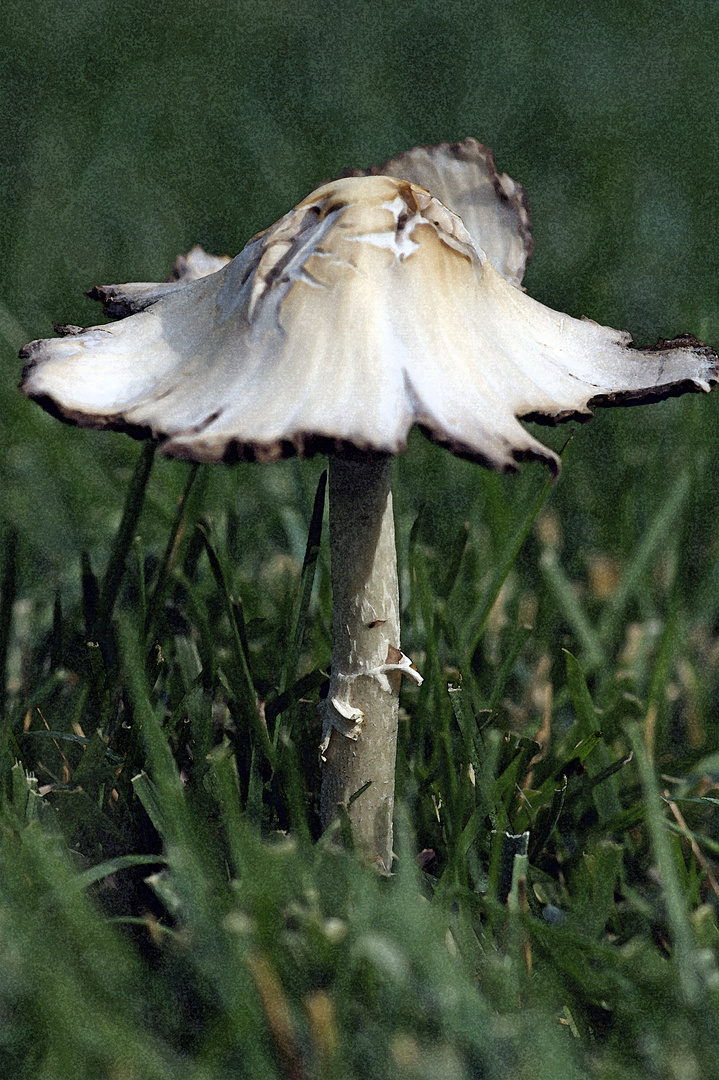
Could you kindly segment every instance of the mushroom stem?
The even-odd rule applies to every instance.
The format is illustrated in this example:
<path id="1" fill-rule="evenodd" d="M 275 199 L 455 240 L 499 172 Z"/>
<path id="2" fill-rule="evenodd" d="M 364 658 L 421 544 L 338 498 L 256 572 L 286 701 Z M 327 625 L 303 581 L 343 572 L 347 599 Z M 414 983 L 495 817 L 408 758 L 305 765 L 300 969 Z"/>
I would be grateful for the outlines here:
<path id="1" fill-rule="evenodd" d="M 323 707 L 323 776 L 321 796 L 322 825 L 326 827 L 336 814 L 338 804 L 347 805 L 351 796 L 370 780 L 371 784 L 348 808 L 355 842 L 364 853 L 390 871 L 392 859 L 392 827 L 400 674 L 396 664 L 399 659 L 399 597 L 391 483 L 391 458 L 385 457 L 354 459 L 331 455 L 329 461 L 330 535 L 333 600 L 333 651 L 330 690 Z"/>

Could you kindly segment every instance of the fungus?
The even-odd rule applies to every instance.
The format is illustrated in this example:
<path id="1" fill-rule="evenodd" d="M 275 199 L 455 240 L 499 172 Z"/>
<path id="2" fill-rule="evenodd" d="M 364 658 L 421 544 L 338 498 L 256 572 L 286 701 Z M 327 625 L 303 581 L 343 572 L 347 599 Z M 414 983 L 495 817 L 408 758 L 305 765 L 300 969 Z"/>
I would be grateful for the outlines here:
<path id="1" fill-rule="evenodd" d="M 688 391 L 708 391 L 719 377 L 716 354 L 689 336 L 636 350 L 628 334 L 552 311 L 525 294 L 520 284 L 532 243 L 523 189 L 495 169 L 492 153 L 472 139 L 459 144 L 412 150 L 365 174 L 351 175 L 322 185 L 224 266 L 195 250 L 171 283 L 97 287 L 92 293 L 119 322 L 24 346 L 23 392 L 66 421 L 154 437 L 165 454 L 207 462 L 245 460 L 270 461 L 292 454 L 329 453 L 333 624 L 333 652 L 329 693 L 322 705 L 323 824 L 362 787 L 349 812 L 358 845 L 388 871 L 392 861 L 392 819 L 399 684 L 402 673 L 420 684 L 421 677 L 401 650 L 397 576 L 390 476 L 391 455 L 403 452 L 410 429 L 417 423 L 437 443 L 495 470 L 514 470 L 522 459 L 537 459 L 557 474 L 559 459 L 519 422 L 589 418 L 593 406 L 651 401 Z"/>

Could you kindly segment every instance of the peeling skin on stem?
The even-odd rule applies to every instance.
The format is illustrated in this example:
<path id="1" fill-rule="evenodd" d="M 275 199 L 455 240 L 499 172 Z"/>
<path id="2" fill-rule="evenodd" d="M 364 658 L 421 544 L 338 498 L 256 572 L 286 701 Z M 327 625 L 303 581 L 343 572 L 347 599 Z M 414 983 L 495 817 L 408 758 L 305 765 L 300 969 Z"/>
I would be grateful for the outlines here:
<path id="1" fill-rule="evenodd" d="M 368 788 L 348 807 L 355 843 L 371 858 L 379 858 L 388 870 L 392 860 L 392 819 L 400 675 L 404 673 L 416 681 L 422 680 L 398 646 L 400 640 L 398 580 L 391 489 L 391 458 L 356 456 L 352 459 L 330 456 L 329 479 L 331 565 L 333 596 L 333 644 L 332 675 L 328 697 L 322 704 L 323 736 L 321 750 L 323 765 L 321 808 L 323 826 L 329 825 L 339 804 L 347 806 L 352 795 L 370 782 Z"/>
<path id="2" fill-rule="evenodd" d="M 348 675 L 340 672 L 333 672 L 327 699 L 321 703 L 321 713 L 323 722 L 322 739 L 320 746 L 320 761 L 326 761 L 325 754 L 333 728 L 349 739 L 356 741 L 359 737 L 364 714 L 349 702 L 349 686 L 361 675 L 357 674 Z M 406 676 L 417 685 L 422 685 L 423 679 L 409 657 L 393 646 L 389 644 L 386 662 L 378 667 L 364 671 L 363 676 L 375 678 L 384 692 L 391 693 L 392 689 L 388 675 L 395 672 Z M 383 624 L 385 620 L 377 620 L 370 628 Z"/>

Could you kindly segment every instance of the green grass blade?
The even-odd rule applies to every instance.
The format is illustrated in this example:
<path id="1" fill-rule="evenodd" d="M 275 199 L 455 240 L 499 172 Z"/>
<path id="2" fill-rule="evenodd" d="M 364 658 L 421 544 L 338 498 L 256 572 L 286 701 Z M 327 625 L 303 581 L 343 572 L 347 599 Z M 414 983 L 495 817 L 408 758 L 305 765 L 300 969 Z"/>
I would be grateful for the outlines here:
<path id="1" fill-rule="evenodd" d="M 669 604 L 652 667 L 651 679 L 646 695 L 646 715 L 652 717 L 652 722 L 647 731 L 648 749 L 653 760 L 657 754 L 663 754 L 670 739 L 668 717 L 671 706 L 667 698 L 667 687 L 671 680 L 676 659 L 679 654 L 677 647 L 681 624 L 679 607 L 680 601 L 678 590 L 675 586 L 669 599 Z"/>
<path id="2" fill-rule="evenodd" d="M 476 614 L 470 621 L 475 630 L 468 649 L 471 669 L 479 659 L 477 655 L 484 632 L 493 607 L 501 589 L 535 521 L 553 486 L 553 481 L 551 476 L 543 486 L 534 502 L 524 517 L 508 546 L 497 570 Z"/>
<path id="3" fill-rule="evenodd" d="M 601 938 L 614 909 L 614 898 L 616 886 L 622 872 L 623 848 L 609 839 L 601 839 L 582 855 L 577 874 L 573 878 L 573 886 L 574 890 L 572 920 L 586 934 L 597 939 Z"/>
<path id="4" fill-rule="evenodd" d="M 542 808 L 536 818 L 531 834 L 532 845 L 529 854 L 529 863 L 534 863 L 550 839 L 561 816 L 564 806 L 568 783 L 567 775 L 563 775 L 561 787 L 553 788 L 551 804 Z"/>
<path id="5" fill-rule="evenodd" d="M 282 694 L 268 700 L 265 707 L 265 715 L 268 723 L 272 721 L 281 713 L 289 709 L 303 697 L 312 693 L 317 690 L 326 682 L 328 677 L 325 671 L 316 669 L 303 676 L 298 680 Z"/>
<path id="6" fill-rule="evenodd" d="M 247 830 L 245 820 L 242 813 L 240 785 L 235 754 L 229 742 L 226 738 L 222 743 L 214 748 L 208 756 L 208 776 L 210 788 L 219 806 L 227 842 L 232 875 L 239 878 L 247 868 L 246 848 L 243 842 Z"/>
<path id="7" fill-rule="evenodd" d="M 477 748 L 481 748 L 481 738 L 478 731 L 470 697 L 463 685 L 457 686 L 448 686 L 448 692 L 454 715 L 461 732 L 468 753 L 474 767 L 478 768 L 480 755 Z"/>
<path id="8" fill-rule="evenodd" d="M 97 615 L 100 588 L 98 580 L 92 566 L 89 553 L 85 549 L 81 553 L 81 570 L 82 604 L 86 637 L 92 637 Z"/>
<path id="9" fill-rule="evenodd" d="M 184 490 L 178 502 L 176 512 L 158 570 L 154 586 L 147 604 L 147 610 L 145 622 L 145 638 L 150 642 L 154 628 L 157 622 L 167 586 L 172 565 L 176 556 L 187 509 L 188 500 L 200 467 L 198 463 L 193 463 L 190 468 Z"/>
<path id="10" fill-rule="evenodd" d="M 146 489 L 153 463 L 156 447 L 155 443 L 148 441 L 143 444 L 127 495 L 120 525 L 114 538 L 108 563 L 100 591 L 97 610 L 93 626 L 93 636 L 103 637 L 110 620 L 125 570 L 126 559 L 134 538 L 136 528 L 142 509 Z"/>
<path id="11" fill-rule="evenodd" d="M 690 490 L 691 485 L 689 473 L 685 470 L 678 478 L 628 562 L 619 585 L 608 602 L 598 628 L 599 637 L 604 647 L 613 647 L 618 638 L 627 606 L 642 588 L 651 562 L 661 547 L 668 547 Z"/>
<path id="12" fill-rule="evenodd" d="M 50 661 L 50 667 L 53 672 L 61 663 L 63 651 L 63 628 L 64 622 L 62 604 L 59 589 L 56 588 L 53 609 L 53 620 Z"/>
<path id="13" fill-rule="evenodd" d="M 286 731 L 282 731 L 279 739 L 280 758 L 279 769 L 281 777 L 285 808 L 290 820 L 291 833 L 309 844 L 311 836 L 307 813 L 307 793 L 306 780 L 303 776 L 300 759 L 294 742 Z"/>
<path id="14" fill-rule="evenodd" d="M 698 970 L 696 942 L 680 880 L 664 816 L 665 807 L 647 749 L 641 726 L 634 722 L 627 725 L 626 730 L 634 752 L 645 801 L 647 821 L 654 855 L 662 882 L 668 920 L 673 939 L 675 962 L 682 992 L 687 1004 L 697 1005 L 701 995 L 701 983 Z"/>
<path id="15" fill-rule="evenodd" d="M 295 681 L 300 654 L 302 649 L 307 615 L 314 582 L 317 561 L 320 549 L 327 479 L 327 473 L 325 469 L 320 476 L 315 495 L 300 580 L 300 584 L 294 607 L 287 649 L 280 679 L 280 694 L 284 693 L 290 684 Z M 276 728 L 274 741 L 276 746 L 279 729 Z"/>
<path id="16" fill-rule="evenodd" d="M 606 661 L 605 652 L 602 646 L 599 634 L 592 625 L 572 584 L 567 577 L 559 561 L 556 551 L 548 547 L 543 551 L 540 561 L 540 566 L 542 573 L 556 604 L 567 620 L 584 652 L 583 658 L 585 670 L 592 670 L 603 667 Z"/>
<path id="17" fill-rule="evenodd" d="M 145 866 L 156 865 L 167 861 L 164 856 L 155 854 L 149 855 L 126 855 L 107 860 L 77 875 L 75 880 L 79 889 L 83 890 L 101 880 L 122 870 L 138 866 Z"/>
<path id="18" fill-rule="evenodd" d="M 444 601 L 448 600 L 457 580 L 470 533 L 470 527 L 468 522 L 463 522 L 459 527 L 447 554 L 445 575 L 437 590 L 437 597 Z"/>
<path id="19" fill-rule="evenodd" d="M 438 651 L 439 643 L 435 596 L 430 584 L 426 558 L 419 540 L 419 535 L 424 515 L 423 507 L 416 518 L 410 531 L 409 542 L 409 561 L 411 594 L 410 601 L 413 625 L 417 627 L 421 621 L 424 631 L 424 644 L 426 652 L 426 659 L 422 669 L 426 684 L 444 692 L 444 681 Z"/>
<path id="20" fill-rule="evenodd" d="M 231 629 L 232 653 L 234 662 L 230 670 L 232 691 L 242 715 L 247 719 L 258 744 L 267 759 L 274 768 L 276 761 L 276 749 L 269 737 L 266 726 L 259 712 L 256 692 L 247 657 L 246 644 L 243 640 L 244 634 L 244 623 L 241 606 L 232 596 L 228 580 L 205 525 L 197 525 L 196 530 L 202 538 L 212 571 L 224 602 Z"/>
<path id="21" fill-rule="evenodd" d="M 144 770 L 132 778 L 131 782 L 135 793 L 145 810 L 153 826 L 160 836 L 165 837 L 170 834 L 170 826 L 166 818 L 161 801 L 157 793 L 156 787 L 147 773 Z"/>
<path id="22" fill-rule="evenodd" d="M 599 732 L 600 720 L 588 688 L 583 671 L 575 657 L 564 649 L 567 679 L 570 694 L 576 711 L 578 728 L 584 740 L 593 740 L 597 734 L 596 744 L 586 758 L 588 772 L 591 778 L 596 778 L 600 773 L 605 778 L 595 786 L 592 794 L 601 822 L 606 823 L 621 812 L 615 775 L 611 768 L 615 763 L 607 746 Z"/>
<path id="23" fill-rule="evenodd" d="M 534 630 L 530 627 L 520 627 L 516 632 L 511 646 L 496 676 L 487 708 L 491 712 L 496 712 L 500 706 L 506 685 L 513 671 L 516 660 Z"/>
<path id="24" fill-rule="evenodd" d="M 7 664 L 13 613 L 13 607 L 17 593 L 17 533 L 11 528 L 4 539 L 3 554 L 2 576 L 0 580 L 0 718 L 5 716 L 7 677 Z"/>
<path id="25" fill-rule="evenodd" d="M 142 540 L 138 535 L 134 539 L 133 544 L 135 559 L 135 568 L 138 592 L 138 610 L 137 614 L 138 632 L 143 642 L 145 636 L 144 632 L 147 619 L 147 588 L 144 553 Z"/>
<path id="26" fill-rule="evenodd" d="M 599 719 L 582 670 L 577 660 L 566 648 L 564 651 L 568 687 L 575 709 L 579 732 L 585 738 L 595 733 L 599 727 Z"/>

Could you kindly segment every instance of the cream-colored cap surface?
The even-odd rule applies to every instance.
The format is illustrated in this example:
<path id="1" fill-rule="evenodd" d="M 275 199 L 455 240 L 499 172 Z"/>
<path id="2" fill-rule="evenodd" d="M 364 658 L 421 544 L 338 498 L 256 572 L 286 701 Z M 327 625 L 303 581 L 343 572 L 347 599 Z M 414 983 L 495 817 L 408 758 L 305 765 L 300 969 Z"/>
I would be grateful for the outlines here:
<path id="1" fill-rule="evenodd" d="M 414 164 L 423 178 L 441 177 L 445 157 L 444 196 L 464 211 L 470 225 L 425 189 L 401 177 L 382 175 L 351 176 L 321 186 L 268 230 L 253 238 L 235 260 L 205 263 L 195 251 L 194 268 L 172 283 L 113 286 L 94 291 L 120 320 L 63 337 L 33 342 L 24 348 L 23 391 L 66 419 L 90 426 L 110 426 L 158 438 L 166 454 L 206 461 L 272 458 L 348 447 L 382 453 L 401 453 L 413 424 L 453 451 L 503 471 L 532 456 L 557 468 L 557 457 L 519 423 L 522 416 L 551 421 L 589 415 L 592 405 L 656 398 L 690 390 L 707 391 L 717 379 L 717 359 L 711 351 L 689 337 L 635 351 L 627 334 L 554 311 L 529 298 L 519 286 L 530 243 L 517 186 L 507 177 L 486 184 L 487 169 L 471 146 L 464 158 L 451 148 L 422 148 L 394 160 L 397 171 Z M 482 205 L 493 190 L 499 209 L 485 210 L 487 252 L 482 246 Z M 472 175 L 478 191 L 476 207 L 471 201 Z"/>

